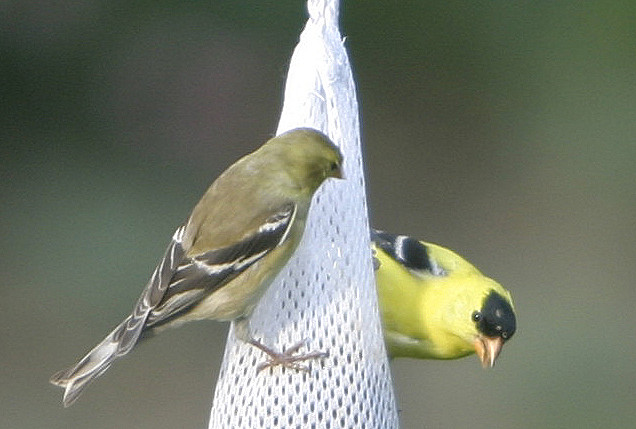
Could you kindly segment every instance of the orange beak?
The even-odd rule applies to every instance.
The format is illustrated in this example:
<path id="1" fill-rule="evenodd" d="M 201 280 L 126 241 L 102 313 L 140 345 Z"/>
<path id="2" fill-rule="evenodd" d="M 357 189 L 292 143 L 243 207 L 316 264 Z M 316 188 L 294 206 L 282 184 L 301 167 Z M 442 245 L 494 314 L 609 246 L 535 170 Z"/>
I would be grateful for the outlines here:
<path id="1" fill-rule="evenodd" d="M 496 337 L 492 338 L 479 336 L 474 342 L 475 350 L 484 368 L 491 368 L 494 366 L 495 362 L 501 351 L 503 344 L 503 339 L 500 337 Z"/>

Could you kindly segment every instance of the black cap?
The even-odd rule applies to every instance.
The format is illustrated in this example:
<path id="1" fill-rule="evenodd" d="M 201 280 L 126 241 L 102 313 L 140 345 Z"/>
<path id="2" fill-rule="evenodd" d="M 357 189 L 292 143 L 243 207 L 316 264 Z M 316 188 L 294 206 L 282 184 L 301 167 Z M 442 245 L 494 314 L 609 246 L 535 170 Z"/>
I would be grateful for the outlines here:
<path id="1" fill-rule="evenodd" d="M 493 290 L 485 299 L 481 311 L 473 312 L 473 320 L 476 322 L 478 331 L 487 337 L 500 337 L 505 341 L 511 338 L 515 332 L 516 328 L 516 316 L 509 301 L 505 299 L 498 293 Z"/>

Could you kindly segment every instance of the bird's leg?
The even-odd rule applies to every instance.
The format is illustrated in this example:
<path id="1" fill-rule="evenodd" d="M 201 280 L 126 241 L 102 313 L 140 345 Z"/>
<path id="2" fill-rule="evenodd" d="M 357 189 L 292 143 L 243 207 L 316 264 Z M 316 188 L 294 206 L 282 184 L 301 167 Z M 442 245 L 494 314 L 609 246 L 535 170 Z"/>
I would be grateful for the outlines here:
<path id="1" fill-rule="evenodd" d="M 302 354 L 296 354 L 300 348 L 307 344 L 307 340 L 301 341 L 282 352 L 278 352 L 274 350 L 253 338 L 249 324 L 249 320 L 246 316 L 234 320 L 234 330 L 236 337 L 260 350 L 269 357 L 266 361 L 257 366 L 257 374 L 264 369 L 280 365 L 290 369 L 307 372 L 309 368 L 299 363 L 313 359 L 319 359 L 328 357 L 328 353 L 319 351 Z"/>
<path id="2" fill-rule="evenodd" d="M 286 350 L 282 352 L 277 352 L 254 339 L 250 339 L 249 343 L 262 351 L 270 357 L 264 362 L 258 365 L 257 369 L 257 373 L 265 369 L 279 365 L 294 370 L 308 372 L 309 368 L 298 363 L 313 359 L 319 359 L 328 357 L 328 353 L 319 351 L 306 353 L 307 354 L 296 354 L 301 347 L 308 342 L 305 340 L 301 341 Z"/>

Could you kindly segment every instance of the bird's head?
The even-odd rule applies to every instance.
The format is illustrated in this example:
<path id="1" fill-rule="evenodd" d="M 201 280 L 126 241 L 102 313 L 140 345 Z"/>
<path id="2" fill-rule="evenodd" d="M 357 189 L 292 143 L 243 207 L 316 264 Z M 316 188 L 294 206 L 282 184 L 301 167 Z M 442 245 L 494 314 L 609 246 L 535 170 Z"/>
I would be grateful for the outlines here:
<path id="1" fill-rule="evenodd" d="M 434 245 L 429 245 L 430 257 L 438 264 L 441 274 L 439 291 L 447 290 L 440 294 L 443 304 L 438 305 L 446 335 L 455 339 L 447 341 L 459 348 L 464 348 L 467 354 L 476 353 L 485 369 L 492 367 L 500 353 L 504 343 L 514 335 L 516 328 L 516 317 L 514 307 L 510 293 L 494 280 L 484 276 L 470 263 L 450 250 Z"/>
<path id="2" fill-rule="evenodd" d="M 343 178 L 342 166 L 343 162 L 343 157 L 340 151 L 328 137 L 319 131 L 308 128 L 297 128 L 282 134 L 270 140 L 263 148 L 277 152 L 278 157 L 283 164 L 283 169 L 293 182 L 293 186 L 313 194 L 326 178 Z"/>

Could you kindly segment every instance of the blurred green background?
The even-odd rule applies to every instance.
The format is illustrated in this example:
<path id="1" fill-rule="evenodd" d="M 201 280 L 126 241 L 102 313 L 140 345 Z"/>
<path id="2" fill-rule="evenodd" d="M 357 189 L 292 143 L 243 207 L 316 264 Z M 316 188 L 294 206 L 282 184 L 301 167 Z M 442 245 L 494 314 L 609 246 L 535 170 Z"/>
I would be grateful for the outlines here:
<path id="1" fill-rule="evenodd" d="M 359 89 L 370 215 L 374 226 L 444 244 L 456 250 L 512 291 L 518 311 L 519 329 L 493 370 L 482 370 L 474 357 L 450 362 L 398 360 L 392 366 L 403 428 L 524 428 L 633 427 L 636 423 L 636 286 L 636 170 L 636 2 L 492 1 L 348 1 L 342 6 L 341 21 Z M 70 410 L 61 408 L 61 391 L 48 384 L 48 376 L 82 356 L 129 312 L 176 226 L 182 222 L 207 186 L 226 166 L 264 141 L 276 128 L 289 57 L 305 20 L 305 5 L 299 1 L 88 1 L 78 2 L 0 2 L 1 179 L 0 394 L 0 428 L 203 428 L 206 424 L 227 330 L 226 324 L 200 323 L 162 334 L 113 367 Z"/>

